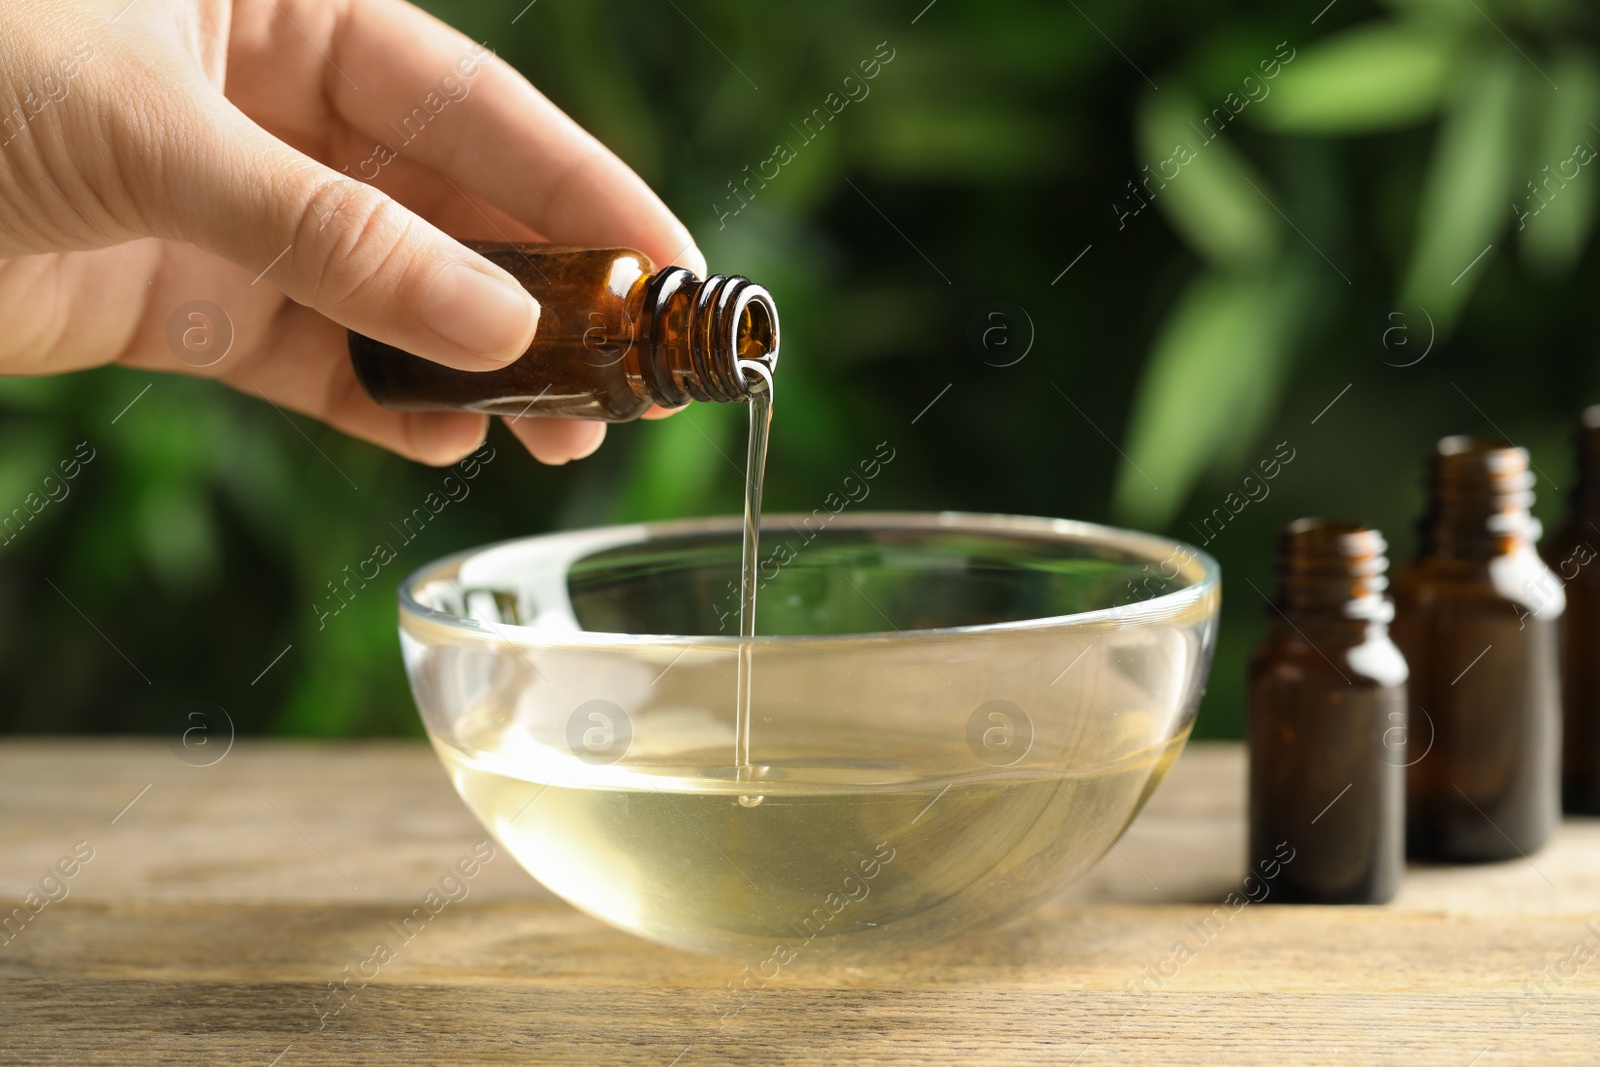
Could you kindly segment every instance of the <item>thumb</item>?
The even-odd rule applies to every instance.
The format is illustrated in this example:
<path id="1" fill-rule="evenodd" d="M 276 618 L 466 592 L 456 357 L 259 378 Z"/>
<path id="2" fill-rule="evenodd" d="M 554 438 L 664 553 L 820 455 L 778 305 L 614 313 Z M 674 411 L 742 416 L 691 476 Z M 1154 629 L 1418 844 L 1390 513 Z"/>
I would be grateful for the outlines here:
<path id="1" fill-rule="evenodd" d="M 325 166 L 294 150 L 235 110 L 211 136 L 201 137 L 188 154 L 168 215 L 176 236 L 251 270 L 295 300 L 358 332 L 440 363 L 467 370 L 488 370 L 520 357 L 532 340 L 540 306 L 510 274 L 469 250 L 379 190 Z"/>

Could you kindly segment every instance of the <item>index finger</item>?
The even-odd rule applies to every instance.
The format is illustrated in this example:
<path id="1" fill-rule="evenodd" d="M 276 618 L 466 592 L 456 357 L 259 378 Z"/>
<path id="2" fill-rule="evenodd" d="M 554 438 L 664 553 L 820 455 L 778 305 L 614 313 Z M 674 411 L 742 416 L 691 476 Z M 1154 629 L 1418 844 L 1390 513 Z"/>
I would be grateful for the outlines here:
<path id="1" fill-rule="evenodd" d="M 510 65 L 454 29 L 401 0 L 352 0 L 347 17 L 338 23 L 332 53 L 345 76 L 329 81 L 329 99 L 344 121 L 395 153 L 438 171 L 463 188 L 471 190 L 556 243 L 593 246 L 628 246 L 644 253 L 659 267 L 676 263 L 704 277 L 706 265 L 686 227 L 627 165 L 540 93 Z"/>

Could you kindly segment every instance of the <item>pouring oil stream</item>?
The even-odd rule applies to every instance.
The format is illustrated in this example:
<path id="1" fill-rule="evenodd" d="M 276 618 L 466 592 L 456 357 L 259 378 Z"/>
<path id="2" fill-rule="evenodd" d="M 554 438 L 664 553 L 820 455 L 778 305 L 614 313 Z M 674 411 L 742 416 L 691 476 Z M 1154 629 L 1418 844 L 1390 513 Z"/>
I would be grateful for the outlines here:
<path id="1" fill-rule="evenodd" d="M 735 739 L 735 774 L 739 781 L 753 780 L 753 771 L 750 762 L 753 648 L 749 639 L 755 635 L 756 602 L 759 574 L 759 534 L 762 490 L 773 403 L 773 379 L 767 364 L 752 360 L 740 360 L 737 367 L 751 384 L 743 526 L 740 610 L 740 644 L 738 649 Z M 756 807 L 764 798 L 759 795 L 742 795 L 737 799 L 744 807 Z"/>

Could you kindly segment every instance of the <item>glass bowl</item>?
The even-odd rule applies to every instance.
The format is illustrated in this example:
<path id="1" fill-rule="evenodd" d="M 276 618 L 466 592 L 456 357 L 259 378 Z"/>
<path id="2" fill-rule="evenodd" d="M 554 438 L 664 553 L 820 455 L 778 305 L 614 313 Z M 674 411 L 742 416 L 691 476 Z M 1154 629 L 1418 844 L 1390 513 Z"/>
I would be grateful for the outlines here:
<path id="1" fill-rule="evenodd" d="M 960 514 L 816 514 L 763 517 L 757 637 L 738 637 L 739 520 L 735 518 L 610 527 L 514 540 L 449 557 L 410 576 L 400 590 L 401 639 L 412 688 L 428 733 L 462 797 L 487 828 L 541 883 L 577 907 L 621 929 L 680 948 L 763 959 L 768 970 L 802 954 L 863 957 L 908 948 L 1019 916 L 1078 878 L 1110 848 L 1160 781 L 1188 735 L 1211 661 L 1220 593 L 1218 565 L 1180 542 L 1073 521 Z M 735 772 L 736 688 L 741 644 L 751 657 L 750 763 Z"/>

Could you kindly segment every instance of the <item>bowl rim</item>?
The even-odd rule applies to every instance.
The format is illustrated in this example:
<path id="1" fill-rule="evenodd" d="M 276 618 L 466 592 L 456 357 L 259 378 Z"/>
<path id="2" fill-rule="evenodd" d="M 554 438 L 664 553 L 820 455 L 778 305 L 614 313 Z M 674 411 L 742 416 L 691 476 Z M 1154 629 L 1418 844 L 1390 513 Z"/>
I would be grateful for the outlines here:
<path id="1" fill-rule="evenodd" d="M 1133 554 L 1148 553 L 1151 564 L 1164 564 L 1184 552 L 1188 557 L 1179 568 L 1198 566 L 1198 578 L 1191 585 L 1146 599 L 1090 611 L 995 623 L 903 630 L 897 628 L 836 634 L 751 636 L 624 633 L 604 631 L 554 631 L 520 624 L 494 623 L 434 609 L 415 598 L 418 587 L 467 559 L 498 548 L 550 538 L 630 532 L 636 536 L 599 545 L 596 550 L 652 540 L 709 533 L 741 533 L 744 519 L 736 515 L 616 524 L 517 537 L 481 545 L 441 557 L 409 573 L 399 586 L 398 598 L 402 627 L 408 618 L 437 625 L 464 637 L 536 647 L 563 647 L 676 644 L 735 648 L 746 643 L 761 647 L 806 645 L 810 643 L 892 638 L 935 638 L 1069 628 L 1089 628 L 1115 621 L 1119 628 L 1168 618 L 1213 595 L 1220 589 L 1221 567 L 1213 556 L 1185 542 L 1154 534 L 1076 520 L 1004 514 L 958 512 L 874 511 L 834 515 L 829 527 L 1045 535 L 1106 545 Z M 763 514 L 762 529 L 786 520 L 812 517 L 801 513 Z"/>

